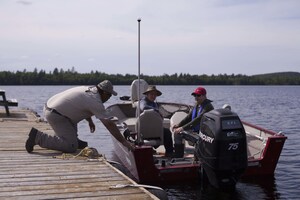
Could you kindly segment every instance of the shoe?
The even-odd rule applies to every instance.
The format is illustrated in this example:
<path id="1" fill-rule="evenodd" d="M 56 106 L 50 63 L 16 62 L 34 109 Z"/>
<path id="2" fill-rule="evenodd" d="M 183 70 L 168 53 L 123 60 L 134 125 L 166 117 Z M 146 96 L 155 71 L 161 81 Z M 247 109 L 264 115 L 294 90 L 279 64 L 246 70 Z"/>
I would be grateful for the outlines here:
<path id="1" fill-rule="evenodd" d="M 77 139 L 78 145 L 78 149 L 83 149 L 88 146 L 88 143 L 79 139 L 78 137 Z"/>
<path id="2" fill-rule="evenodd" d="M 34 128 L 32 128 L 31 131 L 30 131 L 28 136 L 29 136 L 26 142 L 25 147 L 28 153 L 31 153 L 33 150 L 35 145 L 36 145 L 35 141 L 38 130 Z"/>

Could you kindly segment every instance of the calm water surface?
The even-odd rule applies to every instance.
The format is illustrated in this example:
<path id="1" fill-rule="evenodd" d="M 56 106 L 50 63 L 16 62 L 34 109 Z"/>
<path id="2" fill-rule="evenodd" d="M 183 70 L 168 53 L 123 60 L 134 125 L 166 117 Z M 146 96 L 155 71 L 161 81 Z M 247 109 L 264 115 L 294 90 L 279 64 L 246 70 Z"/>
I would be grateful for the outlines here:
<path id="1" fill-rule="evenodd" d="M 267 179 L 243 180 L 237 184 L 235 192 L 230 194 L 216 191 L 210 188 L 202 192 L 199 185 L 169 185 L 163 187 L 167 192 L 169 199 L 253 199 L 257 200 L 262 199 L 299 199 L 300 173 L 300 155 L 299 151 L 300 135 L 300 86 L 206 86 L 208 94 L 208 98 L 212 100 L 215 108 L 219 108 L 226 103 L 231 105 L 233 110 L 239 115 L 241 119 L 277 132 L 282 130 L 288 138 L 286 142 L 278 164 L 276 169 L 274 178 Z M 1 90 L 5 88 L 8 98 L 17 98 L 19 103 L 19 107 L 32 109 L 42 116 L 43 105 L 49 97 L 57 93 L 74 86 L 0 86 Z M 116 160 L 112 147 L 111 139 L 109 134 L 105 129 L 100 122 L 97 122 L 97 128 L 95 133 L 89 133 L 88 123 L 82 122 L 79 125 L 79 137 L 89 142 L 89 146 L 95 147 L 109 159 Z M 193 104 L 194 100 L 191 95 L 192 91 L 198 86 L 157 86 L 164 94 L 157 100 Z M 129 86 L 116 86 L 115 88 L 119 95 L 110 99 L 105 105 L 109 105 L 118 102 L 118 96 L 129 95 Z"/>

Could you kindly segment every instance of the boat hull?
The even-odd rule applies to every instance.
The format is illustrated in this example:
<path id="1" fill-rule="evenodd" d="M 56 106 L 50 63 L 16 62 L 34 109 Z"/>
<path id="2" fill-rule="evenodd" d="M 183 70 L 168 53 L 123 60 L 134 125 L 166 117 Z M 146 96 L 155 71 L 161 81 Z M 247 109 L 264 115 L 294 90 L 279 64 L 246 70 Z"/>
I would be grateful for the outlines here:
<path id="1" fill-rule="evenodd" d="M 265 144 L 265 148 L 262 150 L 260 158 L 256 159 L 254 159 L 250 157 L 248 160 L 248 166 L 244 174 L 243 173 L 243 177 L 260 176 L 273 176 L 280 156 L 282 150 L 286 139 L 288 138 L 282 134 L 279 134 L 274 132 L 270 130 L 267 130 L 261 127 L 245 122 L 243 122 L 244 126 L 248 126 L 254 129 L 261 134 L 267 134 L 270 136 L 266 138 Z"/>
<path id="2" fill-rule="evenodd" d="M 198 161 L 194 163 L 170 166 L 171 165 L 165 166 L 163 164 L 164 159 L 160 159 L 159 164 L 153 155 L 152 147 L 146 146 L 135 146 L 134 150 L 129 150 L 113 137 L 112 138 L 116 154 L 122 163 L 129 171 L 135 180 L 140 183 L 155 184 L 175 183 L 182 182 L 196 182 L 200 180 L 199 171 L 201 165 Z M 265 147 L 260 158 L 256 159 L 250 157 L 248 160 L 248 165 L 245 172 L 242 175 L 243 178 L 258 176 L 273 176 L 285 141 L 287 137 L 283 135 L 279 135 L 274 132 L 261 128 L 245 122 L 243 123 L 256 129 L 270 134 L 270 137 L 267 138 Z"/>
<path id="3" fill-rule="evenodd" d="M 185 164 L 173 166 L 164 166 L 163 161 L 164 163 L 164 159 L 160 159 L 156 166 L 156 160 L 153 155 L 152 147 L 146 146 L 136 146 L 134 150 L 130 151 L 120 143 L 112 136 L 116 154 L 122 163 L 129 171 L 136 181 L 140 183 L 154 184 L 161 183 L 159 184 L 182 182 L 189 182 L 198 181 L 198 177 L 199 163 L 191 164 Z"/>

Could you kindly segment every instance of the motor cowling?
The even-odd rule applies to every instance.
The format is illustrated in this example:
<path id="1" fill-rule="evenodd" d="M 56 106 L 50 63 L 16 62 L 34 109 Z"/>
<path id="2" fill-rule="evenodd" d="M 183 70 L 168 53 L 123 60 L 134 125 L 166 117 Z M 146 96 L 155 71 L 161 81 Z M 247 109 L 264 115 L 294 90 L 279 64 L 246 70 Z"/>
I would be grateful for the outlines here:
<path id="1" fill-rule="evenodd" d="M 195 147 L 195 156 L 200 160 L 202 169 L 201 170 L 208 179 L 211 185 L 217 188 L 234 188 L 239 178 L 247 167 L 247 147 L 246 134 L 243 126 L 237 114 L 227 109 L 215 109 L 203 115 L 200 126 L 200 130 L 199 134 L 200 138 Z"/>

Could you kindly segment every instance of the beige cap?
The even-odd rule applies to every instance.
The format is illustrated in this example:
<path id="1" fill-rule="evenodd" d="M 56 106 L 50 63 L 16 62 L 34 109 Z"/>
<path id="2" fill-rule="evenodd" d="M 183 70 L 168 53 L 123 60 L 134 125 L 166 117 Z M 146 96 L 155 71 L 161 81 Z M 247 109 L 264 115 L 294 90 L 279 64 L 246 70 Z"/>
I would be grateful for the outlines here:
<path id="1" fill-rule="evenodd" d="M 113 90 L 113 86 L 111 82 L 109 80 L 105 80 L 103 81 L 98 84 L 98 87 L 102 90 L 111 94 L 115 96 L 118 95 L 116 94 L 118 93 Z"/>

